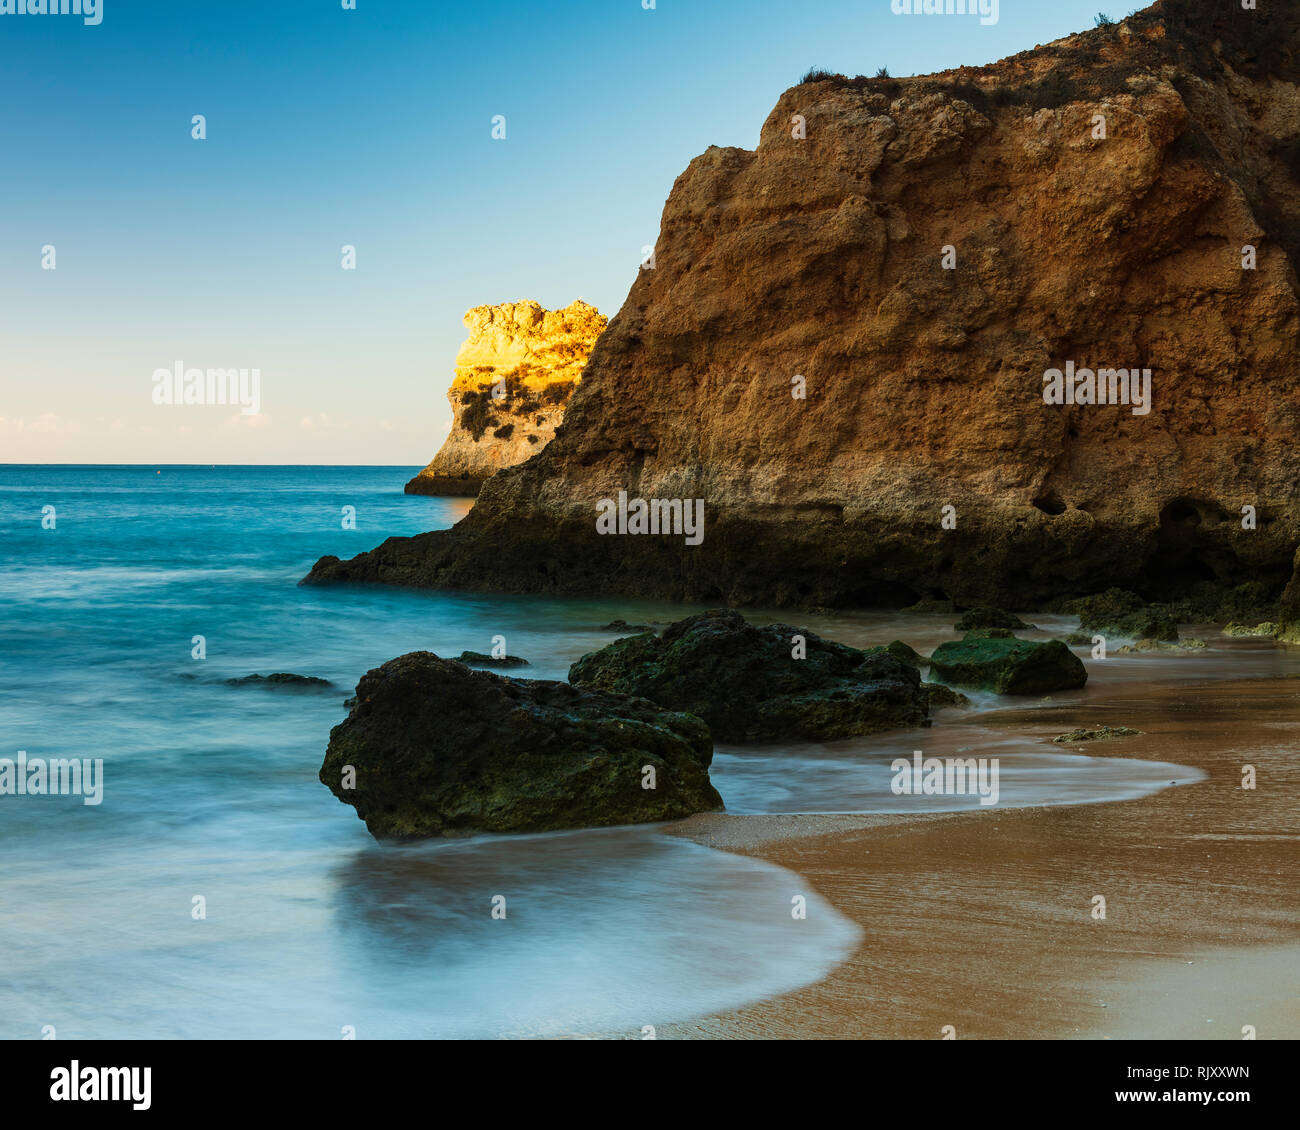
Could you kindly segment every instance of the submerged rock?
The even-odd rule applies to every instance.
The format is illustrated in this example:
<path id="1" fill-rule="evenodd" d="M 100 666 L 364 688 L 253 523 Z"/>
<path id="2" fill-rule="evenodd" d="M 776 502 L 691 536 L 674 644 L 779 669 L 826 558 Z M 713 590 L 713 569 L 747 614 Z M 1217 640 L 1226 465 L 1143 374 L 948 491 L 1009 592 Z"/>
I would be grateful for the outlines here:
<path id="1" fill-rule="evenodd" d="M 1135 637 L 1140 640 L 1151 639 L 1170 642 L 1176 641 L 1180 638 L 1177 618 L 1165 610 L 1153 607 L 1119 621 L 1111 630 L 1113 634 Z"/>
<path id="2" fill-rule="evenodd" d="M 1223 635 L 1231 637 L 1253 637 L 1276 638 L 1279 632 L 1278 625 L 1272 622 L 1264 622 L 1253 626 L 1243 624 L 1229 623 L 1221 629 Z"/>
<path id="3" fill-rule="evenodd" d="M 1033 625 L 1027 624 L 1015 615 L 998 608 L 984 607 L 970 610 L 964 614 L 954 626 L 954 630 L 965 632 L 978 629 L 1008 629 L 1017 630 L 1032 629 Z"/>
<path id="4" fill-rule="evenodd" d="M 1103 726 L 1095 729 L 1080 728 L 1059 736 L 1053 739 L 1054 744 L 1071 744 L 1083 742 L 1108 740 L 1129 736 L 1140 736 L 1143 732 L 1123 726 L 1117 727 Z"/>
<path id="5" fill-rule="evenodd" d="M 919 653 L 909 645 L 899 640 L 894 640 L 883 649 L 911 666 L 918 668 L 929 665 L 930 660 Z"/>
<path id="6" fill-rule="evenodd" d="M 931 656 L 932 676 L 948 683 L 993 690 L 1002 694 L 1035 694 L 1081 687 L 1086 683 L 1087 673 L 1082 661 L 1060 640 L 1037 642 L 1013 638 L 981 636 L 970 632 L 963 640 L 941 644 Z"/>
<path id="7" fill-rule="evenodd" d="M 253 674 L 242 677 L 229 678 L 223 681 L 229 686 L 261 686 L 270 689 L 299 690 L 326 690 L 337 689 L 331 681 L 321 678 L 291 673 L 274 673 L 269 675 Z"/>
<path id="8" fill-rule="evenodd" d="M 508 655 L 500 657 L 472 651 L 464 651 L 454 660 L 470 666 L 508 668 L 529 665 L 529 661 L 521 657 Z"/>
<path id="9" fill-rule="evenodd" d="M 759 627 L 748 624 L 737 611 L 715 610 L 686 618 L 667 627 L 661 636 L 643 635 L 620 640 L 579 660 L 570 668 L 570 680 L 577 685 L 642 696 L 671 709 L 688 711 L 706 720 L 716 738 L 733 743 L 788 738 L 830 739 L 927 724 L 928 705 L 917 668 L 884 650 L 865 651 L 828 641 L 807 630 L 781 624 Z M 801 637 L 805 655 L 794 658 Z"/>
<path id="10" fill-rule="evenodd" d="M 647 632 L 653 629 L 647 625 L 630 624 L 626 621 L 621 619 L 617 619 L 607 624 L 599 626 L 598 630 L 625 632 L 630 634 Z"/>
<path id="11" fill-rule="evenodd" d="M 930 708 L 935 709 L 947 706 L 953 706 L 966 705 L 970 703 L 969 697 L 942 684 L 926 682 L 921 685 L 928 697 Z"/>
<path id="12" fill-rule="evenodd" d="M 1147 604 L 1136 594 L 1118 589 L 1111 589 L 1105 593 L 1068 602 L 1065 609 L 1080 616 L 1080 630 L 1096 632 L 1105 635 L 1144 639 L 1177 640 L 1179 636 L 1177 612 L 1173 608 L 1159 604 Z"/>
<path id="13" fill-rule="evenodd" d="M 507 678 L 425 652 L 413 652 L 365 673 L 357 687 L 357 703 L 346 720 L 334 727 L 319 778 L 342 801 L 353 806 L 376 838 L 409 838 L 489 832 L 524 832 L 669 820 L 723 807 L 708 777 L 713 745 L 706 724 L 691 715 L 661 710 L 643 699 L 577 688 L 561 682 Z M 346 766 L 355 770 L 355 787 L 347 788 Z M 643 786 L 653 768 L 653 789 Z"/>
<path id="14" fill-rule="evenodd" d="M 1065 602 L 1064 611 L 1078 615 L 1082 627 L 1109 625 L 1143 609 L 1147 603 L 1138 594 L 1119 588 L 1111 588 L 1102 593 L 1078 598 Z"/>
<path id="15" fill-rule="evenodd" d="M 1203 640 L 1188 638 L 1183 638 L 1175 642 L 1167 642 L 1163 640 L 1149 639 L 1139 639 L 1134 644 L 1122 646 L 1116 650 L 1115 654 L 1128 654 L 1155 651 L 1190 651 L 1203 649 L 1207 646 Z"/>
<path id="16" fill-rule="evenodd" d="M 957 607 L 953 601 L 947 599 L 926 597 L 919 600 L 903 609 L 904 612 L 925 614 L 934 613 L 953 613 L 957 611 Z"/>

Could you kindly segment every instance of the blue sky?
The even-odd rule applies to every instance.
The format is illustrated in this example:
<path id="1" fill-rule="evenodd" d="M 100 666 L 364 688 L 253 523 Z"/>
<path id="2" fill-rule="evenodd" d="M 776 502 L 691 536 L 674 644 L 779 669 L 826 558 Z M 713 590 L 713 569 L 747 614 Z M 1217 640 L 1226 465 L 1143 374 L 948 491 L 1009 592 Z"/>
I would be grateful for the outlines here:
<path id="1" fill-rule="evenodd" d="M 581 296 L 612 316 L 622 304 L 675 177 L 709 144 L 752 146 L 775 99 L 813 64 L 834 71 L 904 75 L 984 63 L 1091 26 L 1099 8 L 1120 19 L 1135 3 L 1003 0 L 995 26 L 970 17 L 895 16 L 888 0 L 671 0 L 551 0 L 462 3 L 360 0 L 348 11 L 339 0 L 103 0 L 103 23 L 88 27 L 77 16 L 0 15 L 0 139 L 7 176 L 0 211 L 0 462 L 426 463 L 443 440 L 451 417 L 445 397 L 467 307 L 531 297 L 552 308 Z M 180 360 L 191 366 L 260 368 L 262 409 L 256 417 L 216 406 L 156 406 L 151 374 Z M 357 271 L 339 268 L 343 244 L 357 247 Z M 207 117 L 207 140 L 191 139 L 193 115 Z M 506 116 L 506 140 L 492 140 L 492 117 Z M 55 246 L 57 270 L 42 270 L 43 246 Z"/>

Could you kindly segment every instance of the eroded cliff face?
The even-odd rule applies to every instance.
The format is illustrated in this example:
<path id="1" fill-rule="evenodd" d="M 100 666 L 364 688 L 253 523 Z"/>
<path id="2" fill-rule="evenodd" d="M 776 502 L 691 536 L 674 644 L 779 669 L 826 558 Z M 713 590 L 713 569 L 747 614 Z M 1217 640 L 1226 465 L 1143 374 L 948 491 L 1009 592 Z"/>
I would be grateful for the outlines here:
<path id="1" fill-rule="evenodd" d="M 758 150 L 710 148 L 679 177 L 665 206 L 653 269 L 643 269 L 592 356 L 555 439 L 540 456 L 487 482 L 473 511 L 453 530 L 393 540 L 348 562 L 322 558 L 309 579 L 560 592 L 606 591 L 772 605 L 894 605 L 929 596 L 1030 606 L 1119 584 L 1154 598 L 1196 587 L 1259 583 L 1278 595 L 1300 542 L 1297 260 L 1300 256 L 1300 9 L 1162 1 L 1119 25 L 1082 33 L 992 65 L 911 79 L 821 79 L 787 90 L 764 125 Z M 704 499 L 704 538 L 598 534 L 597 503 L 624 490 L 631 499 Z M 1044 373 L 1074 367 L 1151 369 L 1152 405 L 1044 404 Z"/>
<path id="2" fill-rule="evenodd" d="M 553 438 L 593 347 L 608 321 L 596 308 L 579 299 L 566 308 L 548 312 L 534 300 L 472 308 L 463 318 L 469 333 L 455 360 L 455 377 L 447 395 L 453 411 L 452 429 L 433 461 L 405 486 L 406 493 L 438 495 L 476 495 L 485 480 L 500 470 L 520 464 L 542 450 Z"/>

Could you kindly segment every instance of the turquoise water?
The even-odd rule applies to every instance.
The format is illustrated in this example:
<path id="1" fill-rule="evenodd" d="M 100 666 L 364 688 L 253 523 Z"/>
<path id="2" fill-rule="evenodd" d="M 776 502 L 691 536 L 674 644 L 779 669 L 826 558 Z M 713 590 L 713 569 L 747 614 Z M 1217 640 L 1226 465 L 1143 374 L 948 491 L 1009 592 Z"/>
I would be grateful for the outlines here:
<path id="1" fill-rule="evenodd" d="M 494 635 L 531 662 L 528 677 L 563 678 L 571 661 L 614 638 L 598 626 L 613 619 L 668 622 L 692 609 L 655 603 L 297 586 L 320 554 L 352 555 L 389 537 L 452 525 L 471 503 L 402 495 L 411 468 L 0 467 L 0 472 L 0 758 L 103 758 L 103 804 L 89 807 L 73 796 L 0 796 L 0 1037 L 38 1037 L 48 1024 L 62 1037 L 299 1037 L 498 1036 L 628 1032 L 744 1004 L 818 979 L 853 950 L 860 933 L 792 872 L 640 828 L 398 846 L 377 844 L 316 778 L 331 729 L 361 673 L 409 649 L 490 651 Z M 939 724 L 932 730 L 827 746 L 719 750 L 713 779 L 731 809 L 742 812 L 892 811 L 971 807 L 972 799 L 892 795 L 888 760 L 919 747 L 941 755 L 978 739 L 1005 764 L 1000 804 L 1085 803 L 1138 795 L 1196 775 L 1176 766 L 1031 751 L 1003 733 Z M 885 642 L 905 631 L 897 615 L 800 620 L 846 643 Z M 286 670 L 333 680 L 337 691 L 294 694 L 225 684 L 225 678 Z M 940 625 L 914 619 L 912 642 L 923 646 Z M 808 899 L 807 919 L 791 918 L 794 895 Z M 506 897 L 506 920 L 490 916 L 496 895 Z M 344 507 L 355 507 L 356 529 L 343 529 Z M 193 658 L 194 636 L 205 638 L 206 658 Z M 41 528 L 46 506 L 54 506 L 54 529 Z"/>

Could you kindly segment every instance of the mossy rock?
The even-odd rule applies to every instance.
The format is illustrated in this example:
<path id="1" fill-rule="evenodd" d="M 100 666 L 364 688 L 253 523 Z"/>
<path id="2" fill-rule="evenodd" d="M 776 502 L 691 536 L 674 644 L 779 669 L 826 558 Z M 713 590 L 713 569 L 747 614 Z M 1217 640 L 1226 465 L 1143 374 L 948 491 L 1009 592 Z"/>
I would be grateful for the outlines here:
<path id="1" fill-rule="evenodd" d="M 568 676 L 575 685 L 640 696 L 669 709 L 689 712 L 703 718 L 719 741 L 742 742 L 798 738 L 825 740 L 928 725 L 928 703 L 916 665 L 884 648 L 861 650 L 823 639 L 806 629 L 783 624 L 753 626 L 734 610 L 713 610 L 673 623 L 659 636 L 648 634 L 622 639 L 572 665 Z"/>
<path id="2" fill-rule="evenodd" d="M 471 651 L 463 651 L 455 660 L 469 666 L 507 668 L 529 665 L 529 661 L 521 657 L 515 656 L 508 656 L 497 657 L 487 654 Z"/>
<path id="3" fill-rule="evenodd" d="M 1141 736 L 1142 732 L 1123 726 L 1117 727 L 1104 726 L 1094 729 L 1080 728 L 1052 739 L 1055 744 L 1072 744 L 1086 742 L 1111 740 L 1128 736 Z"/>
<path id="4" fill-rule="evenodd" d="M 937 683 L 923 682 L 922 689 L 927 693 L 931 709 L 937 709 L 942 707 L 968 705 L 970 701 L 969 697 L 942 684 Z"/>
<path id="5" fill-rule="evenodd" d="M 1249 637 L 1276 638 L 1279 633 L 1278 625 L 1272 622 L 1264 622 L 1254 626 L 1232 623 L 1226 624 L 1221 630 L 1223 635 L 1231 637 Z"/>
<path id="6" fill-rule="evenodd" d="M 1174 651 L 1183 652 L 1203 649 L 1207 646 L 1203 640 L 1188 638 L 1182 638 L 1174 642 L 1152 639 L 1140 639 L 1131 645 L 1125 645 L 1117 649 L 1116 654 L 1128 654 L 1158 651 Z"/>
<path id="7" fill-rule="evenodd" d="M 1020 630 L 1031 629 L 1034 625 L 1027 624 L 1015 615 L 998 608 L 989 607 L 974 608 L 964 614 L 954 626 L 954 630 L 964 632 L 980 629 L 997 629 Z"/>
<path id="8" fill-rule="evenodd" d="M 895 640 L 885 646 L 883 650 L 913 667 L 919 668 L 929 665 L 929 660 L 903 641 Z"/>
<path id="9" fill-rule="evenodd" d="M 1107 626 L 1143 609 L 1147 603 L 1138 594 L 1119 588 L 1111 588 L 1102 593 L 1070 600 L 1065 605 L 1065 611 L 1079 616 L 1081 627 L 1086 628 Z"/>
<path id="10" fill-rule="evenodd" d="M 1147 604 L 1137 594 L 1121 589 L 1111 589 L 1102 594 L 1070 601 L 1066 605 L 1066 610 L 1079 616 L 1081 630 L 1128 638 L 1173 641 L 1179 638 L 1179 612 L 1171 606 L 1158 604 Z"/>
<path id="11" fill-rule="evenodd" d="M 926 597 L 903 609 L 907 613 L 933 614 L 940 613 L 944 614 L 957 612 L 957 608 L 953 601 L 947 599 Z"/>
<path id="12" fill-rule="evenodd" d="M 1087 673 L 1082 661 L 1060 640 L 1041 642 L 1022 640 L 1014 637 L 980 638 L 971 634 L 962 640 L 943 643 L 931 656 L 931 676 L 956 685 L 992 690 L 1001 694 L 1038 694 L 1081 687 L 1087 682 Z"/>

